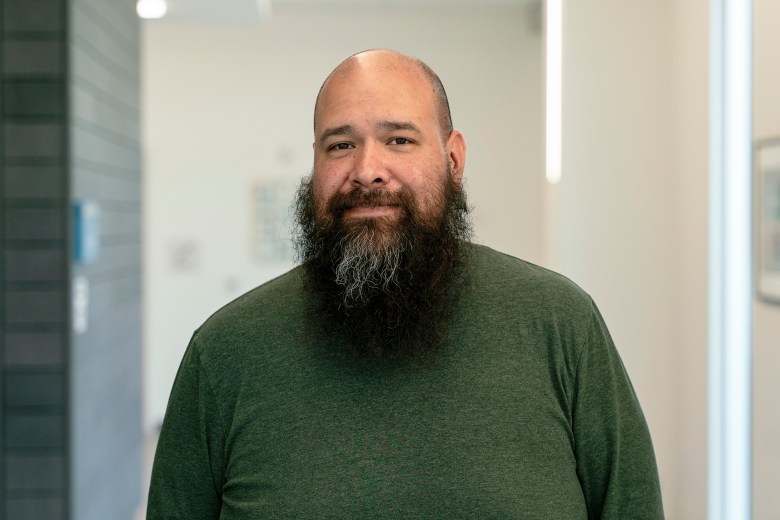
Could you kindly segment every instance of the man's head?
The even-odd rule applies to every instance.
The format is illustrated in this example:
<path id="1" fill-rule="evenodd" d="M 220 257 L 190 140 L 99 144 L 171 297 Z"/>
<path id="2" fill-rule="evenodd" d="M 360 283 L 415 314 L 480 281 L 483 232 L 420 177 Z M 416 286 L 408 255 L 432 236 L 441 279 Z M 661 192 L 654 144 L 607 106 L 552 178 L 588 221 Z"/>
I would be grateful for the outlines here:
<path id="1" fill-rule="evenodd" d="M 375 50 L 355 55 L 342 62 L 328 77 L 321 88 L 315 108 L 314 162 L 313 181 L 320 216 L 324 216 L 325 204 L 333 195 L 348 193 L 355 189 L 366 191 L 379 188 L 394 194 L 404 187 L 411 191 L 422 212 L 436 211 L 430 196 L 433 186 L 441 182 L 451 168 L 456 185 L 460 186 L 465 158 L 465 143 L 460 132 L 449 130 L 451 122 L 443 88 L 433 72 L 418 60 L 393 51 Z M 346 216 L 394 216 L 393 207 L 381 205 L 374 208 L 350 208 Z"/>
<path id="2" fill-rule="evenodd" d="M 315 108 L 314 165 L 311 177 L 302 183 L 297 204 L 300 231 L 298 249 L 312 289 L 318 297 L 318 313 L 330 321 L 325 325 L 343 331 L 356 349 L 374 352 L 425 350 L 436 343 L 451 307 L 452 279 L 459 270 L 462 254 L 461 242 L 470 235 L 465 199 L 461 186 L 465 156 L 465 142 L 460 132 L 452 130 L 446 95 L 439 79 L 422 61 L 392 51 L 375 49 L 347 58 L 330 74 L 321 88 Z"/>
<path id="3" fill-rule="evenodd" d="M 317 131 L 316 109 L 319 104 L 319 99 L 326 84 L 332 76 L 346 73 L 350 68 L 361 62 L 365 63 L 373 54 L 380 57 L 390 57 L 419 70 L 426 78 L 436 97 L 438 116 L 441 127 L 442 135 L 449 135 L 453 130 L 449 101 L 442 83 L 437 74 L 426 64 L 422 60 L 387 49 L 377 49 L 359 53 L 352 56 L 343 61 L 331 74 L 322 85 L 315 104 L 314 130 Z"/>

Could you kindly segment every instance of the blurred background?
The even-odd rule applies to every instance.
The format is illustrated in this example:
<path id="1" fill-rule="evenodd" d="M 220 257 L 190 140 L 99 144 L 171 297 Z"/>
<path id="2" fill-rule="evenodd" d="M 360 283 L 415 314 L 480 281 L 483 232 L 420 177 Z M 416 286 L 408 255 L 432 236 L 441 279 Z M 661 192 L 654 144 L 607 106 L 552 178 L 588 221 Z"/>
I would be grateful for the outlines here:
<path id="1" fill-rule="evenodd" d="M 564 273 L 590 293 L 601 308 L 642 403 L 655 444 L 668 519 L 707 518 L 708 244 L 710 2 L 706 0 L 582 0 L 564 3 L 561 181 L 554 184 L 545 179 L 545 6 L 541 0 L 273 0 L 169 0 L 163 18 L 141 21 L 132 0 L 1 0 L 0 16 L 1 87 L 0 176 L 0 519 L 142 519 L 152 453 L 173 379 L 192 332 L 219 306 L 295 265 L 289 243 L 291 194 L 310 169 L 314 98 L 325 76 L 344 58 L 363 49 L 388 47 L 420 57 L 438 73 L 448 91 L 455 126 L 464 133 L 468 145 L 466 179 L 478 242 Z M 758 298 L 753 302 L 752 501 L 754 519 L 780 519 L 780 503 L 773 492 L 780 479 L 780 419 L 774 397 L 780 390 L 780 306 Z M 753 139 L 780 138 L 780 39 L 773 27 L 780 18 L 780 4 L 772 0 L 754 0 Z"/>

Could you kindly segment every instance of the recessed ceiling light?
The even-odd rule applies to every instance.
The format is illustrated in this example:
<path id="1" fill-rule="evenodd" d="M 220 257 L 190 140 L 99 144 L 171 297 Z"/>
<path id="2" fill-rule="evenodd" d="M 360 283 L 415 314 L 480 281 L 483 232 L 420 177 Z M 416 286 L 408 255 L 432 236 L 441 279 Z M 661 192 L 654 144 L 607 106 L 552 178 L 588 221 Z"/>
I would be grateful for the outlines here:
<path id="1" fill-rule="evenodd" d="M 167 13 L 167 5 L 165 0 L 138 0 L 136 6 L 138 16 L 145 19 L 156 19 L 161 18 Z"/>

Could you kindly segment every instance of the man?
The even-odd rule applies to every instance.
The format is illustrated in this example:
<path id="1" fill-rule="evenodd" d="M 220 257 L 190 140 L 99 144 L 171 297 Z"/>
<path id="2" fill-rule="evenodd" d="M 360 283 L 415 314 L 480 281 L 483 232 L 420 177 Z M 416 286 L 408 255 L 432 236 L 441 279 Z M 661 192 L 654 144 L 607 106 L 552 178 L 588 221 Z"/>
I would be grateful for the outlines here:
<path id="1" fill-rule="evenodd" d="M 148 507 L 149 519 L 390 518 L 663 519 L 656 465 L 647 426 L 623 366 L 595 305 L 579 288 L 559 275 L 467 241 L 470 231 L 462 183 L 466 144 L 460 132 L 453 130 L 446 96 L 438 77 L 421 61 L 389 50 L 373 50 L 348 58 L 325 80 L 315 105 L 313 173 L 301 186 L 296 203 L 300 231 L 297 244 L 302 266 L 253 290 L 217 312 L 194 334 L 177 375 L 157 448 Z"/>

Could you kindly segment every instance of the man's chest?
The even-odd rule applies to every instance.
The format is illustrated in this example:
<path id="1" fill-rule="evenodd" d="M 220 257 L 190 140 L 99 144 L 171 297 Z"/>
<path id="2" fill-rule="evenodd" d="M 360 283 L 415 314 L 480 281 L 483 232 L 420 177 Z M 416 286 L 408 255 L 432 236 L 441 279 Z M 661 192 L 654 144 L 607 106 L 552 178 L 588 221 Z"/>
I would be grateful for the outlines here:
<path id="1" fill-rule="evenodd" d="M 298 381 L 294 384 L 264 385 L 259 389 L 246 388 L 237 401 L 227 439 L 222 519 L 270 517 L 325 517 L 394 518 L 405 517 L 586 518 L 585 508 L 577 475 L 570 426 L 558 400 L 536 380 L 515 380 L 496 374 L 492 379 L 476 378 L 472 381 L 456 381 L 446 378 L 416 378 Z"/>

